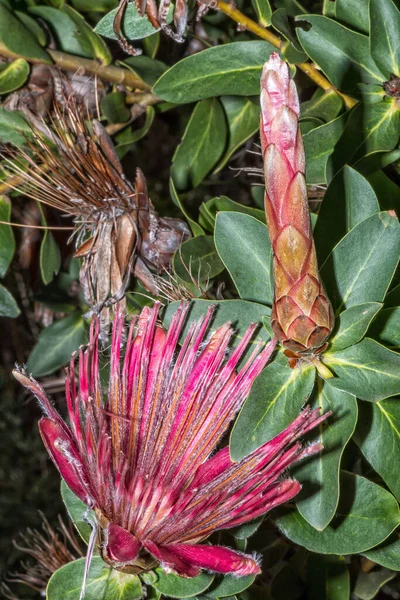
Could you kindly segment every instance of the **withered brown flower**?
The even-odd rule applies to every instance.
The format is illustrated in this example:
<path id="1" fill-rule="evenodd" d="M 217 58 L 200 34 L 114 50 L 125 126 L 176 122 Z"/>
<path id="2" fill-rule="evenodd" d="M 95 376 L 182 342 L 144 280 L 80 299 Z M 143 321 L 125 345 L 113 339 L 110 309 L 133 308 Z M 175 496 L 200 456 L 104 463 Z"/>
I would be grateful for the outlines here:
<path id="1" fill-rule="evenodd" d="M 132 271 L 147 291 L 157 295 L 158 289 L 152 272 L 161 273 L 169 268 L 174 252 L 190 235 L 188 227 L 182 220 L 158 215 L 148 195 L 145 178 L 141 170 L 137 169 L 135 186 L 126 178 L 111 139 L 102 125 L 95 119 L 88 124 L 85 119 L 85 108 L 71 96 L 65 108 L 56 105 L 51 129 L 42 121 L 37 121 L 32 140 L 28 142 L 31 151 L 17 149 L 7 150 L 5 161 L 9 172 L 13 175 L 19 175 L 22 182 L 18 189 L 28 196 L 74 217 L 76 227 L 73 235 L 77 249 L 74 255 L 83 259 L 80 275 L 80 279 L 85 299 L 95 314 L 100 314 L 102 323 L 102 339 L 106 340 L 109 319 L 108 306 L 123 298 Z"/>
<path id="2" fill-rule="evenodd" d="M 20 533 L 17 539 L 13 541 L 14 546 L 29 557 L 34 559 L 34 562 L 21 562 L 21 571 L 10 573 L 6 580 L 10 583 L 20 583 L 42 593 L 46 588 L 48 581 L 53 573 L 61 567 L 83 556 L 79 542 L 74 532 L 72 525 L 67 526 L 59 515 L 59 523 L 57 528 L 53 528 L 44 515 L 40 513 L 42 520 L 41 530 L 28 528 L 24 533 Z M 4 597 L 17 600 L 17 598 L 7 585 L 3 582 L 1 589 Z"/>

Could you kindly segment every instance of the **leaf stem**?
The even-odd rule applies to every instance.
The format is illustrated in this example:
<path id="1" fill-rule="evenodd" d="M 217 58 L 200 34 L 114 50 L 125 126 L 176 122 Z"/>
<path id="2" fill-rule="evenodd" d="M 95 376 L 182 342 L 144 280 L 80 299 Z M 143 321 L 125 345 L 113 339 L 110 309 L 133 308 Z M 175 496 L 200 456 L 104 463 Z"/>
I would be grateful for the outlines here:
<path id="1" fill-rule="evenodd" d="M 134 73 L 126 69 L 110 65 L 102 65 L 97 61 L 76 56 L 55 50 L 45 49 L 57 66 L 66 71 L 78 72 L 90 75 L 96 75 L 101 79 L 114 84 L 121 84 L 131 88 L 146 91 L 151 91 L 151 86 L 145 82 Z M 11 58 L 20 58 L 21 56 L 11 51 L 0 41 L 0 55 Z M 25 57 L 28 62 L 35 64 L 49 64 L 46 60 Z"/>
<path id="2" fill-rule="evenodd" d="M 229 3 L 222 0 L 216 0 L 216 9 L 224 13 L 235 21 L 241 26 L 245 28 L 261 38 L 269 42 L 279 50 L 285 42 L 272 32 L 258 24 L 233 6 L 229 1 Z M 342 98 L 346 107 L 351 108 L 358 103 L 355 99 L 342 93 L 334 87 L 316 67 L 315 65 L 309 62 L 295 64 L 302 71 L 320 87 L 326 91 L 333 90 Z"/>

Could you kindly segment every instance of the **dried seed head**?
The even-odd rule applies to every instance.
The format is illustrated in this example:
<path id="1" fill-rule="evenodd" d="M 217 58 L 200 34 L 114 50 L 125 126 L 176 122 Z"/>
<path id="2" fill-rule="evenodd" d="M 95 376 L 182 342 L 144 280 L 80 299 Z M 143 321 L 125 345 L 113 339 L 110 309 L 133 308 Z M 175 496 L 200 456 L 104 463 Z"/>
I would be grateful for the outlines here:
<path id="1" fill-rule="evenodd" d="M 189 230 L 184 221 L 158 216 L 149 197 L 143 173 L 138 168 L 135 185 L 131 184 L 125 176 L 111 139 L 101 124 L 94 120 L 90 125 L 85 121 L 86 114 L 84 106 L 71 96 L 65 108 L 55 105 L 51 128 L 42 120 L 34 119 L 33 139 L 28 142 L 29 150 L 25 151 L 20 149 L 8 150 L 5 159 L 6 167 L 12 175 L 17 175 L 23 180 L 19 190 L 34 199 L 74 217 L 76 228 L 73 235 L 77 247 L 76 255 L 83 259 L 80 278 L 86 301 L 96 313 L 102 311 L 105 339 L 108 327 L 108 305 L 123 298 L 132 270 L 145 289 L 153 293 L 158 292 L 151 272 L 160 273 L 169 268 L 173 254 L 184 240 L 191 236 Z"/>
<path id="2" fill-rule="evenodd" d="M 24 533 L 20 533 L 17 539 L 13 541 L 15 548 L 34 560 L 34 562 L 22 562 L 21 566 L 23 570 L 19 572 L 9 573 L 7 579 L 8 583 L 20 583 L 43 593 L 52 574 L 61 567 L 83 556 L 80 544 L 74 532 L 72 525 L 67 526 L 59 515 L 59 525 L 55 530 L 49 523 L 44 515 L 40 512 L 42 520 L 41 530 L 28 528 Z M 15 598 L 10 590 L 5 589 L 4 594 L 9 593 L 8 598 Z"/>

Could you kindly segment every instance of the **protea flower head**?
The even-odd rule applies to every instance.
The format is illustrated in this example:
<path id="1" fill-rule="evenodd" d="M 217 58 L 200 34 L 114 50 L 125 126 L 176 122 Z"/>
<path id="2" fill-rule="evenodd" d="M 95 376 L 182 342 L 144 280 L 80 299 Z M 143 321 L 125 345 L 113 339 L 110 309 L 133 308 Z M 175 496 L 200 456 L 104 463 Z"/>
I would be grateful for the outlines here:
<path id="1" fill-rule="evenodd" d="M 265 180 L 265 208 L 273 254 L 273 262 L 275 286 L 271 322 L 272 328 L 279 341 L 290 351 L 298 355 L 314 354 L 322 351 L 334 325 L 334 317 L 332 308 L 319 275 L 316 255 L 310 222 L 305 174 L 305 154 L 298 123 L 299 109 L 298 95 L 287 64 L 275 52 L 264 65 L 261 81 L 261 124 L 260 128 Z"/>
<path id="2" fill-rule="evenodd" d="M 99 529 L 99 549 L 104 560 L 118 570 L 133 573 L 148 570 L 159 564 L 166 570 L 188 577 L 196 576 L 203 569 L 242 576 L 260 572 L 257 559 L 222 546 L 200 544 L 216 530 L 234 527 L 259 516 L 294 497 L 302 487 L 296 480 L 281 477 L 290 465 L 321 450 L 319 443 L 303 448 L 297 439 L 326 418 L 307 408 L 285 431 L 238 463 L 231 462 L 228 446 L 213 454 L 232 419 L 244 401 L 254 380 L 268 361 L 275 346 L 274 340 L 262 350 L 258 344 L 239 368 L 239 363 L 255 331 L 255 325 L 251 326 L 227 358 L 227 351 L 233 332 L 228 323 L 218 329 L 205 341 L 213 310 L 191 326 L 179 350 L 177 345 L 189 306 L 183 302 L 174 316 L 167 332 L 157 323 L 159 307 L 145 308 L 130 328 L 123 358 L 121 354 L 121 341 L 124 336 L 124 324 L 121 315 L 114 318 L 108 391 L 103 395 L 99 375 L 98 348 L 98 321 L 92 321 L 90 346 L 79 351 L 78 386 L 75 379 L 74 358 L 67 373 L 66 398 L 70 424 L 66 424 L 36 381 L 19 371 L 15 371 L 16 378 L 36 395 L 45 413 L 39 424 L 40 432 L 49 454 L 68 486 L 84 503 L 95 511 Z"/>

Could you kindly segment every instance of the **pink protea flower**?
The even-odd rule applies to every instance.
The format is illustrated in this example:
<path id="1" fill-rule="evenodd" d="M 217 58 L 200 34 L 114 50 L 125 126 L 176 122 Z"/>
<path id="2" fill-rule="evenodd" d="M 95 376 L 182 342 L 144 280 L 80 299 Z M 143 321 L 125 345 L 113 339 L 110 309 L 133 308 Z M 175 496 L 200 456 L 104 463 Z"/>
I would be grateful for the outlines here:
<path id="1" fill-rule="evenodd" d="M 86 504 L 95 510 L 99 527 L 99 544 L 102 558 L 115 568 L 133 574 L 153 568 L 159 563 L 166 570 L 188 577 L 196 576 L 202 569 L 241 576 L 259 573 L 260 569 L 255 558 L 224 547 L 199 544 L 216 530 L 233 527 L 255 518 L 294 497 L 302 487 L 296 480 L 281 477 L 289 465 L 320 450 L 319 443 L 303 448 L 296 440 L 323 420 L 316 411 L 305 409 L 285 431 L 238 463 L 231 462 L 228 446 L 212 455 L 234 416 L 242 405 L 254 380 L 266 364 L 275 346 L 274 340 L 262 350 L 258 344 L 247 361 L 239 369 L 238 365 L 257 327 L 253 324 L 227 359 L 227 350 L 233 333 L 229 323 L 221 327 L 205 342 L 206 333 L 212 317 L 212 309 L 200 320 L 192 324 L 181 348 L 177 346 L 189 305 L 183 303 L 175 314 L 167 333 L 157 322 L 159 307 L 145 308 L 130 328 L 123 359 L 121 355 L 121 342 L 125 335 L 123 317 L 117 315 L 113 327 L 109 387 L 105 398 L 101 389 L 98 361 L 98 321 L 92 321 L 90 346 L 79 351 L 78 388 L 75 382 L 74 357 L 67 372 L 66 396 L 70 425 L 66 424 L 36 381 L 17 370 L 15 377 L 36 395 L 45 413 L 39 424 L 41 435 L 51 458 L 69 487 Z"/>

